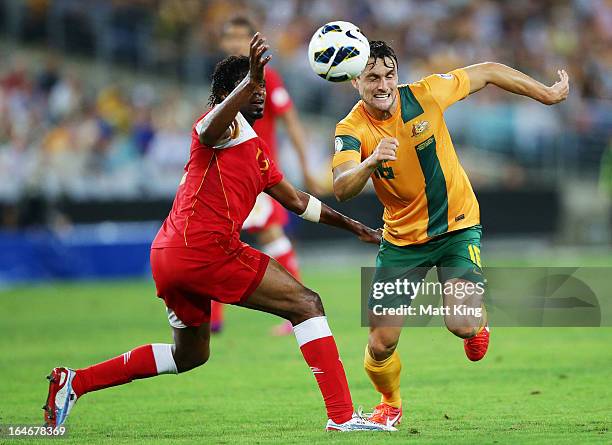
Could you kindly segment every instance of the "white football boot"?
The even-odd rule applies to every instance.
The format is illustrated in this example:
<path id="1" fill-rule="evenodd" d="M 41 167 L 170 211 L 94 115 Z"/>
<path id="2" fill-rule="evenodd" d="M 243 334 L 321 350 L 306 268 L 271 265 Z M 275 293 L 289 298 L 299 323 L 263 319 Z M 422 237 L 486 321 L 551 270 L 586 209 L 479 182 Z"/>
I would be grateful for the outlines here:
<path id="1" fill-rule="evenodd" d="M 44 419 L 46 426 L 55 427 L 61 426 L 65 421 L 69 413 L 76 402 L 77 398 L 76 394 L 72 388 L 72 382 L 77 373 L 69 368 L 59 367 L 53 369 L 51 373 L 46 377 L 49 381 L 49 388 L 47 400 L 43 408 L 45 412 Z"/>
<path id="2" fill-rule="evenodd" d="M 326 426 L 326 431 L 354 432 L 352 431 L 398 431 L 395 427 L 373 422 L 359 416 L 358 414 L 354 413 L 352 418 L 346 422 L 339 424 L 329 419 Z"/>

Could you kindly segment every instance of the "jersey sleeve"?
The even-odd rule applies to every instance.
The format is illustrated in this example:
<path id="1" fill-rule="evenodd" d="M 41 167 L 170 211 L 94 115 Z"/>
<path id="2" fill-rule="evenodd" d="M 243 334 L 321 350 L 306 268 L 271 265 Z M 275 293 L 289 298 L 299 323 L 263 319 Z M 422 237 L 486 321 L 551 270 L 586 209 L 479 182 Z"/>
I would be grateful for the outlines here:
<path id="1" fill-rule="evenodd" d="M 270 166 L 268 176 L 268 180 L 265 189 L 267 189 L 281 182 L 284 176 L 283 175 L 276 165 L 276 163 L 270 158 Z"/>
<path id="2" fill-rule="evenodd" d="M 431 75 L 422 80 L 428 89 L 432 97 L 438 104 L 443 112 L 450 106 L 456 102 L 463 99 L 469 94 L 470 88 L 470 82 L 467 73 L 462 69 L 457 69 L 445 74 L 437 74 Z"/>
<path id="3" fill-rule="evenodd" d="M 346 162 L 351 161 L 361 162 L 361 141 L 358 132 L 353 128 L 340 122 L 336 127 L 334 144 L 335 152 L 332 163 L 332 169 Z"/>
<path id="4" fill-rule="evenodd" d="M 281 182 L 284 177 L 283 173 L 280 170 L 270 154 L 269 146 L 260 138 L 259 139 L 265 156 L 265 160 L 263 162 L 267 163 L 268 168 L 265 172 L 266 176 L 264 190 L 265 190 Z"/>
<path id="5" fill-rule="evenodd" d="M 289 94 L 285 87 L 281 77 L 274 69 L 267 69 L 265 77 L 266 85 L 266 93 L 269 97 L 270 110 L 266 109 L 266 112 L 270 112 L 274 115 L 281 115 L 288 111 L 293 105 Z"/>

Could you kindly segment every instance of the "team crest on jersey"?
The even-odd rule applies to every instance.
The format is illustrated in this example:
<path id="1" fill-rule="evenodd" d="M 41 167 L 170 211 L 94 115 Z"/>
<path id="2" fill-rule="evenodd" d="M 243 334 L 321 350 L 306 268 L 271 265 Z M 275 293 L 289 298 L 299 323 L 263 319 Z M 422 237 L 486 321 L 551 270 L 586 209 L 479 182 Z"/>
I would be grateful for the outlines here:
<path id="1" fill-rule="evenodd" d="M 429 122 L 427 121 L 418 121 L 413 124 L 412 129 L 412 137 L 415 137 L 419 135 L 428 129 L 429 129 Z"/>
<path id="2" fill-rule="evenodd" d="M 343 146 L 343 142 L 342 138 L 338 137 L 336 137 L 335 140 L 335 152 L 338 152 L 342 150 Z"/>
<path id="3" fill-rule="evenodd" d="M 451 80 L 453 79 L 453 75 L 451 74 L 435 74 L 439 77 L 446 80 Z"/>
<path id="4" fill-rule="evenodd" d="M 256 158 L 258 162 L 261 173 L 262 174 L 269 169 L 270 165 L 269 161 L 261 149 L 262 148 L 258 148 Z"/>

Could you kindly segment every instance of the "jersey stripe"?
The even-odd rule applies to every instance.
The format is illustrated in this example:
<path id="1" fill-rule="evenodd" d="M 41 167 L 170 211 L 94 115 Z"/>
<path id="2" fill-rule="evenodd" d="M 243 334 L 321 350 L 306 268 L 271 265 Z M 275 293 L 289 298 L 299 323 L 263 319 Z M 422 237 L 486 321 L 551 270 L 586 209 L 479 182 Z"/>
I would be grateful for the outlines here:
<path id="1" fill-rule="evenodd" d="M 427 198 L 428 214 L 427 236 L 431 237 L 444 233 L 448 231 L 448 202 L 445 176 L 442 170 L 436 150 L 436 139 L 432 136 L 415 147 L 419 161 L 425 180 L 425 193 Z"/>
<path id="2" fill-rule="evenodd" d="M 401 102 L 401 113 L 403 122 L 405 123 L 411 120 L 424 113 L 424 111 L 421 105 L 416 98 L 408 85 L 398 87 Z"/>
<path id="3" fill-rule="evenodd" d="M 339 135 L 335 137 L 338 138 L 342 141 L 342 145 L 339 151 L 353 150 L 359 152 L 361 147 L 361 142 L 356 138 L 352 136 L 348 135 Z"/>

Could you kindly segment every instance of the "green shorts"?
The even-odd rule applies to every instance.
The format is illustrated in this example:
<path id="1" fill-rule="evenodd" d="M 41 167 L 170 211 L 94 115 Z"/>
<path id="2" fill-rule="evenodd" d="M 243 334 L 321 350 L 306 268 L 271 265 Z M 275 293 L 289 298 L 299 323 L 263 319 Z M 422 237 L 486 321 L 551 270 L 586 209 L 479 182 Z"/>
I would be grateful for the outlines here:
<path id="1" fill-rule="evenodd" d="M 376 260 L 376 270 L 373 281 L 375 283 L 395 282 L 399 279 L 411 282 L 418 282 L 424 280 L 428 272 L 432 267 L 436 266 L 439 281 L 443 283 L 452 278 L 459 278 L 476 283 L 484 283 L 484 279 L 481 268 L 480 253 L 482 229 L 480 225 L 447 233 L 437 237 L 423 244 L 403 246 L 397 246 L 385 240 L 381 243 Z M 403 295 L 396 298 L 385 298 L 385 305 L 394 306 L 411 303 L 410 297 Z M 368 305 L 371 309 L 374 304 L 380 304 L 379 300 L 373 298 L 371 292 Z"/>

